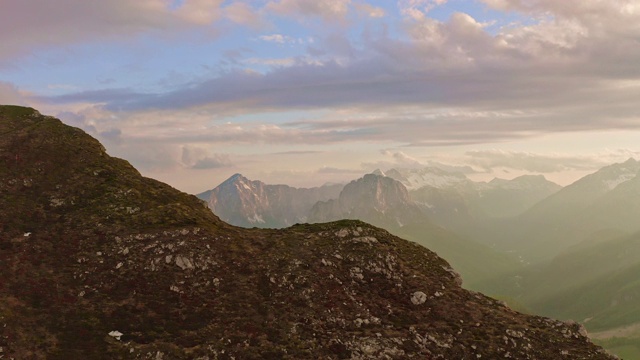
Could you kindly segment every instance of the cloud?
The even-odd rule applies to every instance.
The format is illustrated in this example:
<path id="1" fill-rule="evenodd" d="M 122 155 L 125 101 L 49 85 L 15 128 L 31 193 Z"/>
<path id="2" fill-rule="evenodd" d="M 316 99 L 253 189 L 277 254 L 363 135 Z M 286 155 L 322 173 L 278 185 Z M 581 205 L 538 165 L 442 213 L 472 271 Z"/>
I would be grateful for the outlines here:
<path id="1" fill-rule="evenodd" d="M 98 136 L 102 139 L 106 139 L 110 142 L 112 143 L 117 142 L 121 142 L 121 138 L 122 132 L 120 129 L 116 128 L 112 128 L 105 130 L 98 133 Z"/>
<path id="2" fill-rule="evenodd" d="M 348 169 L 324 166 L 317 170 L 317 173 L 322 174 L 348 174 L 348 175 L 352 174 L 359 175 L 363 174 L 363 171 L 360 169 Z"/>
<path id="3" fill-rule="evenodd" d="M 367 3 L 361 2 L 363 3 L 355 3 L 354 6 L 358 13 L 365 16 L 373 18 L 383 18 L 386 14 L 385 10 L 382 8 L 371 5 Z"/>
<path id="4" fill-rule="evenodd" d="M 145 98 L 154 96 L 138 92 L 125 88 L 110 88 L 112 89 L 91 90 L 76 92 L 71 92 L 66 94 L 47 97 L 39 97 L 39 100 L 62 104 L 71 103 L 111 104 L 120 104 L 116 107 L 112 107 L 112 109 L 123 106 L 130 101 L 139 101 Z"/>
<path id="5" fill-rule="evenodd" d="M 292 42 L 295 40 L 294 39 L 288 36 L 279 34 L 272 34 L 270 35 L 263 35 L 259 37 L 261 40 L 269 42 L 273 42 L 283 44 L 287 42 Z"/>
<path id="6" fill-rule="evenodd" d="M 469 165 L 457 165 L 445 164 L 440 162 L 434 161 L 426 161 L 428 167 L 433 167 L 449 172 L 467 174 L 474 174 L 478 172 Z"/>
<path id="7" fill-rule="evenodd" d="M 262 35 L 258 37 L 262 41 L 275 43 L 280 44 L 305 44 L 314 41 L 310 39 L 299 38 L 295 38 L 287 35 L 279 34 L 270 34 L 268 35 Z"/>
<path id="8" fill-rule="evenodd" d="M 390 156 L 394 159 L 396 163 L 402 166 L 423 166 L 423 164 L 415 158 L 408 155 L 402 151 L 398 151 L 382 150 L 381 153 L 386 156 Z"/>
<path id="9" fill-rule="evenodd" d="M 152 31 L 177 30 L 194 27 L 208 27 L 220 18 L 220 6 L 223 0 L 185 0 L 182 6 L 172 9 L 166 0 L 147 0 L 131 1 L 123 0 L 101 1 L 69 0 L 23 0 L 3 2 L 0 14 L 0 41 L 3 45 L 0 49 L 0 59 L 6 60 L 38 50 L 56 47 L 86 41 L 94 41 L 98 39 L 111 40 L 125 38 Z"/>
<path id="10" fill-rule="evenodd" d="M 207 26 L 212 24 L 221 17 L 220 7 L 224 0 L 185 0 L 182 6 L 179 7 L 175 12 L 175 14 L 179 19 L 191 24 Z"/>
<path id="11" fill-rule="evenodd" d="M 26 94 L 20 91 L 17 86 L 11 83 L 7 82 L 0 81 L 0 104 L 9 105 L 18 105 L 22 106 L 27 105 L 28 102 L 26 98 Z"/>
<path id="12" fill-rule="evenodd" d="M 273 153 L 275 155 L 300 155 L 315 154 L 319 154 L 324 152 L 322 151 L 304 150 L 296 151 L 298 150 L 294 150 L 290 151 L 286 151 Z"/>
<path id="13" fill-rule="evenodd" d="M 385 149 L 380 151 L 380 154 L 385 158 L 376 162 L 366 162 L 361 164 L 362 169 L 364 169 L 369 172 L 379 169 L 386 171 L 392 168 L 422 168 L 426 166 L 425 164 L 401 151 L 396 151 Z"/>
<path id="14" fill-rule="evenodd" d="M 480 150 L 470 151 L 465 153 L 471 164 L 482 168 L 488 171 L 497 167 L 503 167 L 511 169 L 537 173 L 548 173 L 565 171 L 570 170 L 590 170 L 598 168 L 609 163 L 601 161 L 598 156 L 577 156 L 557 154 L 553 155 L 532 153 L 528 152 L 508 151 L 493 149 L 495 150 Z"/>
<path id="15" fill-rule="evenodd" d="M 444 5 L 449 0 L 399 0 L 398 4 L 401 14 L 411 19 L 420 21 L 421 20 L 425 20 L 429 11 L 438 6 Z"/>
<path id="16" fill-rule="evenodd" d="M 308 17 L 316 17 L 328 22 L 334 22 L 344 20 L 348 13 L 351 0 L 325 0 L 321 1 L 315 0 L 276 0 L 268 3 L 265 8 L 278 15 L 288 16 L 300 19 L 304 19 Z"/>
<path id="17" fill-rule="evenodd" d="M 229 154 L 212 154 L 207 150 L 199 147 L 191 146 L 182 146 L 182 163 L 186 166 L 193 169 L 209 169 L 224 168 L 233 166 Z"/>
<path id="18" fill-rule="evenodd" d="M 195 162 L 192 167 L 194 169 L 210 169 L 231 167 L 232 165 L 228 155 L 216 154 L 212 156 L 200 159 Z"/>
<path id="19" fill-rule="evenodd" d="M 235 23 L 257 29 L 261 29 L 269 27 L 271 25 L 265 19 L 262 11 L 253 7 L 245 2 L 237 1 L 225 7 L 224 8 L 224 17 Z"/>
<path id="20" fill-rule="evenodd" d="M 271 58 L 248 58 L 243 61 L 244 63 L 249 64 L 256 64 L 272 66 L 279 66 L 286 67 L 295 65 L 298 59 L 294 58 L 275 58 L 277 59 Z"/>
<path id="21" fill-rule="evenodd" d="M 200 77 L 162 92 L 148 93 L 132 88 L 112 88 L 74 92 L 40 99 L 54 105 L 94 104 L 114 116 L 123 137 L 160 137 L 164 139 L 231 142 L 300 143 L 322 143 L 352 141 L 390 141 L 410 146 L 435 146 L 485 143 L 532 137 L 551 132 L 588 131 L 602 129 L 640 129 L 640 112 L 636 109 L 640 94 L 640 48 L 636 45 L 640 34 L 640 13 L 631 1 L 600 1 L 566 2 L 546 0 L 514 1 L 485 0 L 488 5 L 500 11 L 516 11 L 526 15 L 530 21 L 525 24 L 505 24 L 492 31 L 468 14 L 457 12 L 445 21 L 430 18 L 428 10 L 445 1 L 400 1 L 400 9 L 416 9 L 424 15 L 401 20 L 398 30 L 407 32 L 395 37 L 384 31 L 367 30 L 360 38 L 333 33 L 325 34 L 309 54 L 278 58 L 269 58 L 246 52 L 235 52 L 230 71 Z M 255 13 L 333 21 L 348 18 L 350 11 L 366 3 L 353 1 L 302 1 L 283 0 L 269 2 L 261 8 L 251 7 Z M 157 1 L 147 0 L 123 8 L 146 6 L 155 10 L 148 14 L 131 13 L 130 17 L 149 16 L 149 21 L 139 21 L 137 29 L 159 28 L 168 14 L 194 26 L 203 23 L 162 6 Z M 324 117 L 285 122 L 269 119 L 269 114 L 275 112 L 320 109 L 327 111 Z M 210 121 L 241 114 L 264 114 L 265 119 L 240 125 L 226 125 Z M 265 35 L 263 40 L 287 42 L 291 39 L 277 30 Z M 169 131 L 161 126 L 185 127 L 181 119 L 188 119 L 198 125 L 183 131 Z M 110 130 L 101 120 L 94 124 L 101 132 Z M 248 7 L 246 2 L 234 2 L 229 6 Z M 207 2 L 192 2 L 191 7 L 206 6 Z M 381 29 L 387 20 L 374 20 Z M 132 19 L 116 17 L 123 24 Z M 208 115 L 193 118 L 194 113 Z M 121 31 L 114 28 L 105 33 Z"/>

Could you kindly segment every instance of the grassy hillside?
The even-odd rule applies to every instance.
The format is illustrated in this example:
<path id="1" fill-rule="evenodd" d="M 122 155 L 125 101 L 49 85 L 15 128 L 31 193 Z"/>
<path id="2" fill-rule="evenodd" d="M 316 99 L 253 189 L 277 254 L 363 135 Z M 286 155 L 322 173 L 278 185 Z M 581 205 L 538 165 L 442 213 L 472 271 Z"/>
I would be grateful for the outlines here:
<path id="1" fill-rule="evenodd" d="M 436 225 L 424 222 L 424 223 L 408 225 L 391 232 L 431 249 L 450 262 L 462 276 L 465 288 L 481 291 L 494 295 L 500 293 L 498 284 L 488 282 L 487 280 L 520 270 L 522 266 L 517 260 L 507 254 L 498 252 L 488 247 L 459 236 Z"/>

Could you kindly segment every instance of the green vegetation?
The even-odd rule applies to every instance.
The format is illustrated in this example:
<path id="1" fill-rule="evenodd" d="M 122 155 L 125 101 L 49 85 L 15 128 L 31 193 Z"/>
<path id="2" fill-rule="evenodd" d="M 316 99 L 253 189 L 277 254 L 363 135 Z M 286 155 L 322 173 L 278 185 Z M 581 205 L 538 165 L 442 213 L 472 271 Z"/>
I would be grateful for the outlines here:
<path id="1" fill-rule="evenodd" d="M 640 322 L 640 308 L 637 303 L 640 297 L 640 233 L 624 236 L 622 231 L 610 230 L 595 233 L 587 240 L 568 249 L 549 262 L 537 264 L 526 269 L 490 281 L 484 286 L 489 288 L 501 284 L 512 284 L 502 289 L 502 298 L 511 305 L 522 304 L 533 313 L 566 320 L 570 319 L 582 322 L 590 333 L 612 331 Z M 599 340 L 606 348 L 628 359 L 634 359 L 640 340 L 640 334 L 625 334 L 619 334 L 615 340 Z"/>
<path id="2" fill-rule="evenodd" d="M 0 105 L 0 116 L 7 118 L 20 119 L 33 114 L 36 113 L 36 110 L 32 108 L 19 106 L 9 105 Z"/>
<path id="3" fill-rule="evenodd" d="M 497 284 L 489 282 L 488 280 L 521 269 L 521 265 L 514 259 L 506 254 L 497 252 L 484 245 L 479 244 L 425 221 L 419 224 L 410 224 L 392 232 L 396 235 L 415 242 L 430 249 L 449 261 L 452 265 L 462 276 L 466 288 L 483 292 L 492 295 L 499 294 L 501 287 Z"/>
<path id="4" fill-rule="evenodd" d="M 626 337 L 622 338 L 614 337 L 616 338 L 604 339 L 605 340 L 594 339 L 594 343 L 595 343 L 607 349 L 611 353 L 618 356 L 621 360 L 629 360 L 640 359 L 640 337 L 632 338 Z"/>

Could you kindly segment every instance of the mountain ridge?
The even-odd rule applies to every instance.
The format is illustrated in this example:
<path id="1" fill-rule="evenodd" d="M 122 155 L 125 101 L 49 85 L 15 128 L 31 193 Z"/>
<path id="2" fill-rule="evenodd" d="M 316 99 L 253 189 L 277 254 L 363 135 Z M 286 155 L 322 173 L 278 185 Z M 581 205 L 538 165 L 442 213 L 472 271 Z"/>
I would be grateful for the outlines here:
<path id="1" fill-rule="evenodd" d="M 296 223 L 307 222 L 308 213 L 315 203 L 337 197 L 344 185 L 338 184 L 331 184 L 313 188 L 296 188 L 285 185 L 269 185 L 257 180 L 250 180 L 240 174 L 235 174 L 213 189 L 199 194 L 199 198 L 207 202 L 212 211 L 226 221 L 235 225 L 245 227 L 280 228 L 290 226 Z"/>
<path id="2" fill-rule="evenodd" d="M 636 220 L 640 215 L 640 206 L 636 205 L 640 195 L 640 162 L 631 158 L 627 161 L 606 166 L 597 171 L 578 180 L 538 203 L 514 219 L 510 232 L 521 240 L 515 243 L 509 239 L 500 239 L 501 247 L 510 246 L 515 250 L 528 253 L 535 259 L 548 259 L 558 254 L 565 249 L 586 239 L 596 232 L 611 229 L 617 229 L 631 233 L 640 230 Z"/>

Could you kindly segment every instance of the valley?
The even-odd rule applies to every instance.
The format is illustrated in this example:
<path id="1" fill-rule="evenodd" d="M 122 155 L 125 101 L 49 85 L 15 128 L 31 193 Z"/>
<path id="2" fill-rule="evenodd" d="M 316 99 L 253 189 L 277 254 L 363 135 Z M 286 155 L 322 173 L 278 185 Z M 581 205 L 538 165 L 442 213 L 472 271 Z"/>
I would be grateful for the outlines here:
<path id="1" fill-rule="evenodd" d="M 465 288 L 486 293 L 506 301 L 516 308 L 532 313 L 580 322 L 603 344 L 618 352 L 620 342 L 625 344 L 621 354 L 640 352 L 640 341 L 635 332 L 640 316 L 640 283 L 636 275 L 640 272 L 640 199 L 640 162 L 630 159 L 625 162 L 610 165 L 565 187 L 550 182 L 541 176 L 521 176 L 511 180 L 495 179 L 489 182 L 473 182 L 463 174 L 435 168 L 377 170 L 345 185 L 332 185 L 333 195 L 321 200 L 301 194 L 326 191 L 326 187 L 311 189 L 287 188 L 288 193 L 280 193 L 278 197 L 264 197 L 257 189 L 272 187 L 254 179 L 248 187 L 246 178 L 234 176 L 219 187 L 199 195 L 225 221 L 242 226 L 257 218 L 272 218 L 275 209 L 291 207 L 292 202 L 305 203 L 305 207 L 296 207 L 297 218 L 291 221 L 318 223 L 343 219 L 362 220 L 383 228 L 396 235 L 426 246 L 445 258 L 461 273 Z M 283 227 L 289 223 L 250 222 L 251 227 Z"/>

